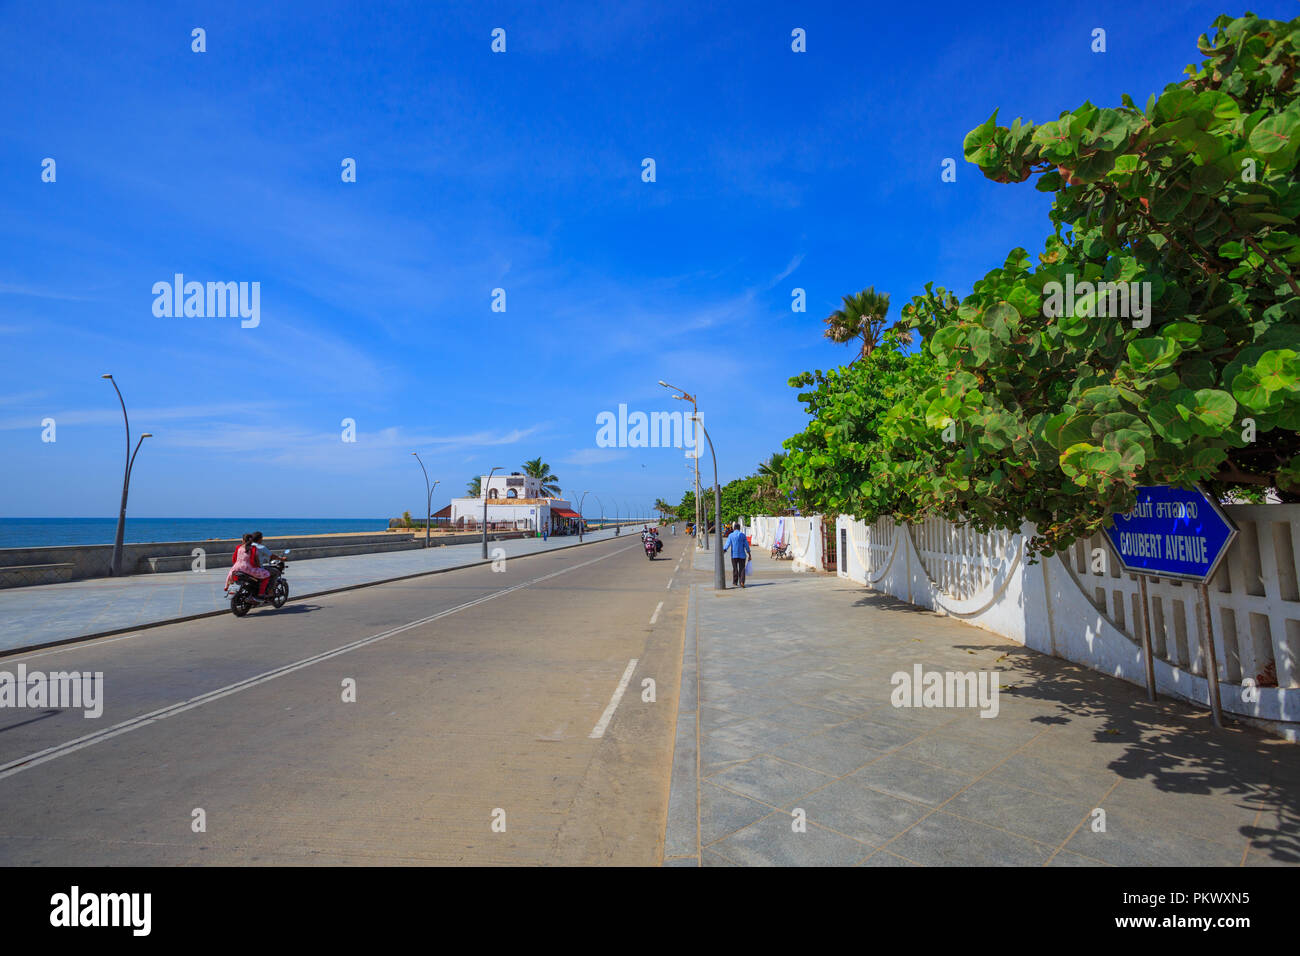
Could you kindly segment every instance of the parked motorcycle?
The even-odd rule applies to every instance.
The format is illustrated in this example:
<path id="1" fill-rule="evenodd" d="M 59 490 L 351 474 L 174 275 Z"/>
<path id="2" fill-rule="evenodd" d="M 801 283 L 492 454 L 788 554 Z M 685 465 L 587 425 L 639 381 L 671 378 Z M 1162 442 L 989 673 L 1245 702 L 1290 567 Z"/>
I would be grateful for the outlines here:
<path id="1" fill-rule="evenodd" d="M 235 575 L 235 587 L 230 596 L 231 612 L 238 617 L 242 617 L 253 607 L 268 604 L 278 609 L 284 606 L 289 596 L 289 587 L 284 577 L 285 565 L 284 557 L 272 557 L 268 563 L 268 569 L 271 573 L 271 579 L 267 585 L 265 595 L 258 596 L 261 582 L 258 578 L 237 571 Z M 283 554 L 288 555 L 290 550 L 286 550 Z"/>

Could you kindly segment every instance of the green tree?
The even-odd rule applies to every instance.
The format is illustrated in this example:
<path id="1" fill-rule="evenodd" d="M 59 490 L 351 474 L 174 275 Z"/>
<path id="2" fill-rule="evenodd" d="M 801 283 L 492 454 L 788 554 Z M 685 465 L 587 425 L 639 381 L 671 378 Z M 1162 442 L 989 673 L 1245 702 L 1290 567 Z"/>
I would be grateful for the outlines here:
<path id="1" fill-rule="evenodd" d="M 899 441 L 900 424 L 916 414 L 918 396 L 938 380 L 935 359 L 927 351 L 906 354 L 902 335 L 891 328 L 871 354 L 853 365 L 828 371 L 806 372 L 789 380 L 792 387 L 809 389 L 798 394 L 810 417 L 808 428 L 783 443 L 788 452 L 783 463 L 782 490 L 793 493 L 801 508 L 830 515 L 845 513 L 869 520 L 888 513 L 904 520 L 919 514 L 912 483 L 934 465 L 936 453 L 942 453 L 940 436 L 930 432 L 916 440 Z"/>
<path id="2" fill-rule="evenodd" d="M 467 483 L 467 492 L 469 497 L 479 497 L 482 492 L 481 484 L 482 480 L 481 476 L 476 476 Z"/>
<path id="3" fill-rule="evenodd" d="M 541 493 L 543 497 L 558 497 L 560 493 L 559 478 L 551 472 L 550 466 L 543 462 L 540 456 L 524 462 L 522 467 L 525 475 L 542 480 Z"/>
<path id="4" fill-rule="evenodd" d="M 777 496 L 783 480 L 786 454 L 781 452 L 772 454 L 766 461 L 759 463 L 757 474 L 761 478 L 760 490 L 768 495 Z"/>
<path id="5" fill-rule="evenodd" d="M 1140 109 L 1126 95 L 1118 109 L 1083 105 L 1049 123 L 998 125 L 996 114 L 966 137 L 965 156 L 996 182 L 1021 182 L 1036 175 L 1038 189 L 1056 194 L 1050 216 L 1055 228 L 1036 264 L 1017 248 L 960 302 L 930 285 L 903 310 L 904 322 L 919 331 L 941 377 L 922 396 L 923 415 L 897 415 L 881 432 L 886 443 L 931 442 L 936 433 L 945 437 L 930 473 L 906 475 L 902 461 L 890 465 L 888 477 L 912 500 L 906 510 L 969 518 L 979 527 L 1017 528 L 1024 519 L 1037 523 L 1036 550 L 1056 550 L 1107 525 L 1113 513 L 1131 509 L 1138 485 L 1207 483 L 1219 493 L 1239 485 L 1272 486 L 1293 500 L 1300 497 L 1300 290 L 1292 270 L 1300 261 L 1300 187 L 1294 174 L 1300 142 L 1300 18 L 1286 23 L 1249 16 L 1216 19 L 1214 38 L 1200 37 L 1203 62 Z"/>

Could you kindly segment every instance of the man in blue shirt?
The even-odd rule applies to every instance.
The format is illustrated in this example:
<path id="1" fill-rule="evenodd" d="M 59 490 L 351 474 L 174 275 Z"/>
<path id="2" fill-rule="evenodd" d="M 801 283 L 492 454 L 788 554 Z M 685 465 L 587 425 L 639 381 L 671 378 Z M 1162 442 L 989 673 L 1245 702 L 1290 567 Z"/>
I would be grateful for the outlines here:
<path id="1" fill-rule="evenodd" d="M 723 551 L 730 551 L 733 571 L 733 586 L 745 588 L 745 568 L 751 553 L 749 543 L 741 522 L 738 518 L 734 530 L 727 536 Z"/>

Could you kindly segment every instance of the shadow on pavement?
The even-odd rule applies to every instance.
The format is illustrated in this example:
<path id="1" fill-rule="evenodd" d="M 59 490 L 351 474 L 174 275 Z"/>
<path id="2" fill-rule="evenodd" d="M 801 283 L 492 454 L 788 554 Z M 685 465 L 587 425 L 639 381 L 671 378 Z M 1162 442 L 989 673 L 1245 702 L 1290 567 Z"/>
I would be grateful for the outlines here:
<path id="1" fill-rule="evenodd" d="M 1013 644 L 1003 650 L 1004 696 L 1056 705 L 1058 713 L 1031 718 L 1038 723 L 1069 726 L 1076 719 L 1101 725 L 1087 734 L 1093 742 L 1114 749 L 1107 767 L 1126 780 L 1145 781 L 1161 792 L 1187 795 L 1232 794 L 1241 808 L 1257 812 L 1257 823 L 1237 828 L 1243 838 L 1252 840 L 1251 849 L 1284 863 L 1300 863 L 1300 747 L 1226 717 L 1223 730 L 1212 727 L 1209 714 L 1181 700 L 1162 695 L 1155 705 L 1146 700 L 1145 690 L 1117 679 L 1107 681 L 1090 669 Z M 956 647 L 987 652 L 988 644 L 969 644 Z"/>
<path id="2" fill-rule="evenodd" d="M 62 712 L 60 709 L 47 709 L 37 716 L 12 724 L 0 727 L 0 733 L 22 727 L 56 715 Z"/>

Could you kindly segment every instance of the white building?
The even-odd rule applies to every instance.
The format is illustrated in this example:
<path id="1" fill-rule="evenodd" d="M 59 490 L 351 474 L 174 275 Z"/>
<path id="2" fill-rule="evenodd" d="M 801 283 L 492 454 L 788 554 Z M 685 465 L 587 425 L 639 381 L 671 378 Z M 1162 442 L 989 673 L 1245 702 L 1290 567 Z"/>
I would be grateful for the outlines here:
<path id="1" fill-rule="evenodd" d="M 455 498 L 451 500 L 449 517 L 452 528 L 481 528 L 486 507 L 486 522 L 494 530 L 523 530 L 553 534 L 576 533 L 579 517 L 567 500 L 543 495 L 541 480 L 518 473 L 506 475 L 480 476 L 480 497 Z"/>

